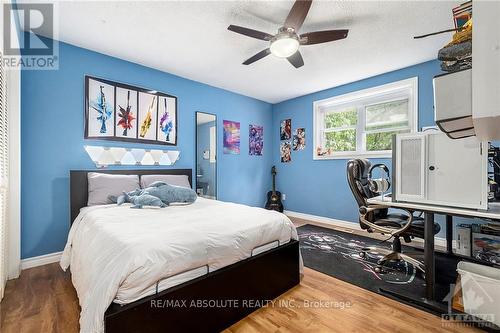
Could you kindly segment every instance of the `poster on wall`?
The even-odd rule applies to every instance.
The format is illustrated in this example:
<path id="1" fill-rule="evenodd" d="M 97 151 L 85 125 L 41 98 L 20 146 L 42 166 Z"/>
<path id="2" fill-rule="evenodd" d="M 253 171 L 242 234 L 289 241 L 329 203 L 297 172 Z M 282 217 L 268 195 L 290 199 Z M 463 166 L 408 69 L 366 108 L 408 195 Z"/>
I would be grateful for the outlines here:
<path id="1" fill-rule="evenodd" d="M 280 124 L 280 139 L 283 140 L 290 140 L 291 138 L 291 119 L 284 119 L 286 120 L 282 120 Z"/>
<path id="2" fill-rule="evenodd" d="M 105 137 L 113 137 L 115 128 L 114 125 L 114 105 L 115 93 L 114 86 L 94 79 L 89 79 L 86 87 L 87 103 L 86 107 L 87 119 L 87 132 L 90 137 L 100 138 Z"/>
<path id="3" fill-rule="evenodd" d="M 280 143 L 280 155 L 281 161 L 282 163 L 286 163 L 291 162 L 291 145 L 290 141 L 284 141 Z"/>
<path id="4" fill-rule="evenodd" d="M 294 131 L 293 140 L 293 150 L 297 151 L 300 150 L 304 150 L 305 148 L 305 128 L 298 128 Z"/>
<path id="5" fill-rule="evenodd" d="M 263 126 L 253 125 L 249 125 L 249 155 L 260 156 L 264 155 L 263 154 L 264 139 L 263 132 Z"/>
<path id="6" fill-rule="evenodd" d="M 137 91 L 116 87 L 116 103 L 117 107 L 116 128 L 116 136 L 126 138 L 136 138 L 137 134 Z"/>
<path id="7" fill-rule="evenodd" d="M 139 92 L 139 110 L 138 114 L 139 128 L 139 139 L 144 140 L 148 140 L 152 141 L 156 140 L 156 128 L 158 101 L 158 96 L 149 93 Z"/>
<path id="8" fill-rule="evenodd" d="M 176 121 L 175 117 L 176 115 L 174 111 L 176 107 L 175 99 L 171 97 L 161 97 L 160 95 L 159 100 L 158 110 L 158 115 L 159 120 L 157 128 L 158 131 L 157 136 L 159 141 L 170 143 L 174 143 L 174 139 L 176 136 L 176 129 L 174 125 Z"/>
<path id="9" fill-rule="evenodd" d="M 223 150 L 224 154 L 240 154 L 240 123 L 226 120 L 223 120 Z"/>
<path id="10" fill-rule="evenodd" d="M 85 139 L 103 139 L 117 141 L 125 141 L 156 144 L 177 145 L 177 97 L 167 94 L 94 77 L 85 76 Z"/>

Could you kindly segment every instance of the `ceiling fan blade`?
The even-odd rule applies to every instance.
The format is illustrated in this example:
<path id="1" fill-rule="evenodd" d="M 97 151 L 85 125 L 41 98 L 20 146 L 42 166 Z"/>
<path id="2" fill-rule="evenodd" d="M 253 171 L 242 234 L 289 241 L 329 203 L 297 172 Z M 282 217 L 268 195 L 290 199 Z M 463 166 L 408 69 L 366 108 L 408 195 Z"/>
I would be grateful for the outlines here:
<path id="1" fill-rule="evenodd" d="M 265 57 L 271 53 L 269 48 L 268 48 L 261 51 L 248 59 L 244 62 L 242 63 L 245 65 L 249 65 Z"/>
<path id="2" fill-rule="evenodd" d="M 349 30 L 326 30 L 324 31 L 309 32 L 300 35 L 301 43 L 301 45 L 310 45 L 322 43 L 329 42 L 346 38 L 348 34 Z"/>
<path id="3" fill-rule="evenodd" d="M 296 68 L 302 67 L 304 64 L 303 58 L 302 57 L 300 53 L 300 51 L 298 51 L 291 56 L 286 59 Z"/>
<path id="4" fill-rule="evenodd" d="M 227 29 L 234 32 L 250 37 L 262 40 L 268 41 L 272 39 L 273 35 L 263 32 L 243 27 L 234 25 L 229 25 Z"/>
<path id="5" fill-rule="evenodd" d="M 307 15 L 312 3 L 312 0 L 296 0 L 284 23 L 284 27 L 289 28 L 293 28 L 297 32 L 301 27 Z"/>

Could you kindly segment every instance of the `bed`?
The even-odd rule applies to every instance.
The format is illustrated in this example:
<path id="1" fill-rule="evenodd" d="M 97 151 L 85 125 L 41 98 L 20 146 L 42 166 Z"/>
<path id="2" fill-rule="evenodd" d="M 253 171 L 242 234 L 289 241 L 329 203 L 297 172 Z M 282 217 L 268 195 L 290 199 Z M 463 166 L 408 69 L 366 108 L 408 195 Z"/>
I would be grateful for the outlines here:
<path id="1" fill-rule="evenodd" d="M 87 207 L 87 171 L 70 171 L 71 216 L 72 226 L 61 264 L 65 268 L 71 265 L 72 279 L 78 294 L 82 312 L 80 324 L 82 332 L 196 332 L 216 332 L 224 329 L 299 283 L 301 266 L 296 230 L 288 219 L 280 213 L 241 205 L 200 198 L 192 205 L 163 208 L 132 209 L 128 206 L 106 205 Z M 188 169 L 169 169 L 165 170 L 107 170 L 103 173 L 136 174 L 168 174 L 187 175 L 191 184 L 192 171 Z"/>

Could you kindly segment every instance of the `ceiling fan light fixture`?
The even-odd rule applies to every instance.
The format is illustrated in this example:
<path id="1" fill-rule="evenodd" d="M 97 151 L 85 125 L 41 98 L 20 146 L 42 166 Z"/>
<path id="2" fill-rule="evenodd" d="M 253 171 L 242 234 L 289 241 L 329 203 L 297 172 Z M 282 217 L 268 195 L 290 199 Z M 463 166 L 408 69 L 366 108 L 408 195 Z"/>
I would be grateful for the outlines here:
<path id="1" fill-rule="evenodd" d="M 296 38 L 288 36 L 284 36 L 276 39 L 271 42 L 270 49 L 271 53 L 277 57 L 283 58 L 287 58 L 296 53 L 299 47 L 299 42 Z"/>

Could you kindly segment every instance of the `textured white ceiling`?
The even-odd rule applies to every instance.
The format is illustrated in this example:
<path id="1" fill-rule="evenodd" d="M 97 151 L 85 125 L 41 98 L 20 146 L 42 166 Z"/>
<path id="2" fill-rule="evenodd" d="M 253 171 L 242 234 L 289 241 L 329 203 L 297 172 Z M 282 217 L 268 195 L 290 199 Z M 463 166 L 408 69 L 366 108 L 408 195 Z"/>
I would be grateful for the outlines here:
<path id="1" fill-rule="evenodd" d="M 306 65 L 296 70 L 285 60 L 270 56 L 249 66 L 240 65 L 244 60 L 268 46 L 266 42 L 236 34 L 227 30 L 229 24 L 239 25 L 271 33 L 275 33 L 286 17 L 293 1 L 169 1 L 99 2 L 77 1 L 59 3 L 59 37 L 62 41 L 239 93 L 273 103 L 347 83 L 436 58 L 437 50 L 450 39 L 450 33 L 415 41 L 412 36 L 453 27 L 451 15 L 451 9 L 462 1 L 315 1 L 300 32 L 338 28 L 350 28 L 348 39 L 324 44 L 300 47 Z"/>

